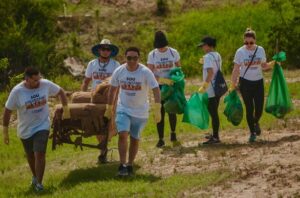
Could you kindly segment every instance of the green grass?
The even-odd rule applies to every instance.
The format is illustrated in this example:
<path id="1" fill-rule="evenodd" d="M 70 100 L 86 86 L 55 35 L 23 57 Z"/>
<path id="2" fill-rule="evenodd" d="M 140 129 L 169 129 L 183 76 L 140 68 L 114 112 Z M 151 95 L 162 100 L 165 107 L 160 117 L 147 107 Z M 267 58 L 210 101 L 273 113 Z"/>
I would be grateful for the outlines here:
<path id="1" fill-rule="evenodd" d="M 151 158 L 155 155 L 153 152 L 157 139 L 157 133 L 152 114 L 142 135 L 141 145 L 140 149 L 147 154 L 147 159 L 137 158 L 137 174 L 135 178 L 122 180 L 115 177 L 118 164 L 118 153 L 116 149 L 112 154 L 112 161 L 114 162 L 104 166 L 97 166 L 95 163 L 99 151 L 85 148 L 82 152 L 79 148 L 75 149 L 74 146 L 65 144 L 58 147 L 55 151 L 51 151 L 51 140 L 49 140 L 47 156 L 47 164 L 44 183 L 47 189 L 43 196 L 48 197 L 69 197 L 84 196 L 97 197 L 100 193 L 105 197 L 181 197 L 183 192 L 196 188 L 204 188 L 211 185 L 228 180 L 236 175 L 226 170 L 219 170 L 205 173 L 201 172 L 192 175 L 175 173 L 171 176 L 167 177 L 160 177 L 151 174 L 144 169 L 139 169 L 146 163 L 151 163 Z M 28 186 L 31 177 L 20 140 L 16 136 L 16 130 L 11 128 L 10 133 L 11 142 L 9 146 L 5 146 L 1 141 L 0 152 L 0 157 L 1 161 L 0 166 L 0 188 L 1 196 L 6 197 L 31 197 L 36 195 Z M 198 136 L 200 142 L 203 135 L 211 130 L 211 126 L 208 130 L 201 130 L 188 124 L 181 122 L 183 116 L 178 114 L 178 123 L 177 127 L 178 137 L 182 142 L 195 140 Z M 240 125 L 236 127 L 227 121 L 223 113 L 225 107 L 223 101 L 220 104 L 219 112 L 221 127 L 221 137 L 226 136 L 226 133 L 238 129 L 244 129 L 248 130 L 245 118 Z M 261 125 L 264 130 L 273 129 L 283 129 L 285 126 L 270 114 L 264 113 L 261 120 Z M 288 84 L 293 97 L 299 99 L 299 95 L 297 91 L 300 82 Z M 296 108 L 292 112 L 287 115 L 285 119 L 287 124 L 289 119 L 299 118 L 300 110 Z M 170 130 L 167 117 L 166 115 L 165 133 L 167 148 L 171 148 L 168 139 Z M 193 85 L 186 86 L 186 93 L 190 94 L 197 90 L 199 86 Z M 97 144 L 95 137 L 83 139 L 85 143 Z M 117 139 L 115 136 L 110 143 L 110 148 L 117 148 Z M 221 147 L 216 152 L 224 153 Z M 269 83 L 266 83 L 266 94 L 268 89 Z M 207 150 L 212 156 L 214 151 Z M 0 134 L 0 138 L 2 141 L 2 134 Z"/>
<path id="2" fill-rule="evenodd" d="M 71 91 L 76 91 L 80 90 L 80 88 L 82 81 L 79 80 L 69 75 L 63 74 L 64 75 L 59 75 L 54 78 L 53 81 L 55 83 L 62 87 L 64 90 Z"/>
<path id="3" fill-rule="evenodd" d="M 177 174 L 164 178 L 152 175 L 144 171 L 139 170 L 143 163 L 139 160 L 136 167 L 136 173 L 135 177 L 127 179 L 121 179 L 116 177 L 116 171 L 119 163 L 115 162 L 106 165 L 96 166 L 95 161 L 98 151 L 91 149 L 85 149 L 82 151 L 79 149 L 74 150 L 73 146 L 67 145 L 58 148 L 54 151 L 50 151 L 50 142 L 48 143 L 47 164 L 44 182 L 46 186 L 47 190 L 43 193 L 44 197 L 82 197 L 86 196 L 93 197 L 98 197 L 100 193 L 102 197 L 177 197 L 184 192 L 194 188 L 204 188 L 208 186 L 222 182 L 233 177 L 228 170 L 223 170 L 201 173 L 191 174 Z M 15 129 L 9 131 L 11 140 L 10 146 L 0 146 L 0 153 L 1 160 L 0 169 L 1 173 L 0 181 L 1 185 L 0 190 L 2 197 L 31 197 L 37 195 L 29 186 L 31 176 L 25 158 L 22 146 L 15 134 Z M 143 149 L 153 149 L 152 140 L 151 143 L 143 142 Z M 116 139 L 115 137 L 110 147 L 116 146 Z M 95 143 L 95 138 L 89 138 L 89 143 Z"/>

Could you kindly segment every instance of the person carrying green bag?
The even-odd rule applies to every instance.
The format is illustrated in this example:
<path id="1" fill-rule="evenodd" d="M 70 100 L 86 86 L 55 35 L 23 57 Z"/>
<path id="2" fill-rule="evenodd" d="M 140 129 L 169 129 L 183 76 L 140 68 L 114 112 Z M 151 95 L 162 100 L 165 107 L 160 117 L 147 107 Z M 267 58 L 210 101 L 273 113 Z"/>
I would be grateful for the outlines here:
<path id="1" fill-rule="evenodd" d="M 268 113 L 272 114 L 276 117 L 279 118 L 283 118 L 286 114 L 292 110 L 292 103 L 290 95 L 288 89 L 287 85 L 280 63 L 286 60 L 286 56 L 284 52 L 279 53 L 272 57 L 274 58 L 272 59 L 276 61 L 273 71 L 271 83 L 268 96 L 267 99 L 265 111 Z"/>
<path id="2" fill-rule="evenodd" d="M 256 136 L 259 136 L 261 133 L 259 122 L 263 112 L 264 98 L 264 83 L 262 70 L 268 70 L 273 67 L 275 62 L 273 61 L 269 63 L 266 62 L 266 57 L 264 48 L 260 46 L 256 45 L 256 32 L 249 28 L 248 27 L 244 34 L 244 45 L 237 50 L 234 59 L 234 67 L 232 73 L 231 81 L 232 81 L 229 91 L 239 88 L 246 108 L 246 115 L 248 126 L 250 130 L 249 142 L 256 142 Z"/>
<path id="3" fill-rule="evenodd" d="M 161 90 L 165 84 L 170 86 L 174 84 L 174 81 L 169 78 L 170 70 L 176 67 L 180 67 L 180 56 L 177 50 L 168 46 L 168 41 L 164 32 L 160 31 L 156 31 L 154 39 L 154 49 L 149 53 L 147 62 L 147 66 L 151 69 L 159 83 L 160 88 Z M 157 129 L 159 137 L 159 140 L 156 147 L 162 147 L 165 145 L 164 138 L 164 121 L 165 113 L 164 104 L 165 100 L 161 100 L 161 121 L 157 125 Z M 176 114 L 172 113 L 168 113 L 170 126 L 171 130 L 171 135 L 170 139 L 173 143 L 177 142 L 176 134 L 175 132 L 177 120 Z"/>
<path id="4" fill-rule="evenodd" d="M 219 53 L 214 50 L 216 46 L 216 39 L 209 36 L 205 36 L 201 41 L 201 43 L 197 46 L 202 48 L 205 53 L 203 60 L 203 78 L 204 82 L 198 91 L 201 93 L 208 93 L 208 111 L 212 119 L 212 125 L 213 131 L 212 135 L 207 136 L 207 141 L 203 142 L 203 144 L 215 144 L 220 143 L 219 134 L 219 128 L 220 124 L 218 112 L 219 102 L 222 95 L 217 95 L 214 89 L 213 85 L 216 80 L 217 72 L 221 70 L 222 61 Z"/>

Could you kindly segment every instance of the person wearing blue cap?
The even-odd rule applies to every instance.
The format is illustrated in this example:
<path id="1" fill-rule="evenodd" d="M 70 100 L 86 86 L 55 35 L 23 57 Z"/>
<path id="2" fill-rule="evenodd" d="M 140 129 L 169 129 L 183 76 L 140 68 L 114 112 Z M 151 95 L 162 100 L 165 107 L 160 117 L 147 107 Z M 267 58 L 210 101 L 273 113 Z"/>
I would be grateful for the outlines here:
<path id="1" fill-rule="evenodd" d="M 92 85 L 91 90 L 95 90 L 96 86 L 101 83 L 107 78 L 109 78 L 116 69 L 120 66 L 119 62 L 113 59 L 113 57 L 114 57 L 118 54 L 119 50 L 117 46 L 112 44 L 109 39 L 103 39 L 100 43 L 92 47 L 91 51 L 97 58 L 89 62 L 85 73 L 85 77 L 83 82 L 81 86 L 81 90 L 83 91 L 87 91 L 90 82 L 92 81 Z M 101 151 L 100 155 L 98 157 L 98 163 L 106 163 L 107 159 L 106 154 L 107 156 L 107 148 L 102 148 Z M 107 138 L 102 136 L 104 135 L 98 135 L 97 138 L 100 145 L 103 141 Z"/>

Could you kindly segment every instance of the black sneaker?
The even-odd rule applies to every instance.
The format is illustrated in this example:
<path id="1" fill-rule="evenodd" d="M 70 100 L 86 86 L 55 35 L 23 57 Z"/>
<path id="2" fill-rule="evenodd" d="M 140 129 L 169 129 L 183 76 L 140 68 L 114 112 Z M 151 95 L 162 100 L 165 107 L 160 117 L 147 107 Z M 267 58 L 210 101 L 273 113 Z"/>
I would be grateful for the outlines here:
<path id="1" fill-rule="evenodd" d="M 254 133 L 251 133 L 249 139 L 249 143 L 254 143 L 256 140 L 256 136 L 258 136 Z"/>
<path id="2" fill-rule="evenodd" d="M 106 148 L 106 150 L 102 155 L 101 153 L 98 157 L 98 164 L 104 164 L 108 162 L 107 158 L 107 154 L 108 150 Z"/>
<path id="3" fill-rule="evenodd" d="M 261 129 L 259 123 L 255 123 L 254 126 L 255 132 L 257 136 L 260 136 L 261 134 Z"/>
<path id="4" fill-rule="evenodd" d="M 128 176 L 128 170 L 126 166 L 127 165 L 120 164 L 120 165 L 118 169 L 118 176 Z"/>
<path id="5" fill-rule="evenodd" d="M 175 132 L 171 132 L 170 140 L 173 142 L 177 141 L 176 134 Z"/>
<path id="6" fill-rule="evenodd" d="M 128 164 L 127 169 L 128 175 L 131 176 L 134 174 L 133 171 L 133 166 L 129 165 Z"/>
<path id="7" fill-rule="evenodd" d="M 217 138 L 212 137 L 205 142 L 202 143 L 205 145 L 212 144 L 216 144 L 220 143 L 220 140 Z"/>
<path id="8" fill-rule="evenodd" d="M 107 157 L 106 155 L 99 155 L 98 158 L 98 164 L 104 164 L 108 162 Z"/>
<path id="9" fill-rule="evenodd" d="M 165 144 L 164 140 L 160 139 L 156 145 L 156 147 L 160 148 L 164 146 Z"/>

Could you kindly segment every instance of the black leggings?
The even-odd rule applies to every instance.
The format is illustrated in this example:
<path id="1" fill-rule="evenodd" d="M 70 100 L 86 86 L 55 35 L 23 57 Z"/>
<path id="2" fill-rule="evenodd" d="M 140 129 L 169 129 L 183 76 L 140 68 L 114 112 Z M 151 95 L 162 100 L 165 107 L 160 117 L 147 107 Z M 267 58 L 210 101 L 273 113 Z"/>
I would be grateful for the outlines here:
<path id="1" fill-rule="evenodd" d="M 212 119 L 213 136 L 215 138 L 219 139 L 219 127 L 220 123 L 219 120 L 218 109 L 219 105 L 220 97 L 211 97 L 213 98 L 209 98 L 208 103 L 208 110 L 210 115 Z"/>
<path id="2" fill-rule="evenodd" d="M 264 84 L 263 79 L 256 81 L 250 81 L 243 78 L 240 78 L 240 91 L 246 107 L 246 116 L 249 129 L 250 129 L 250 133 L 255 133 L 254 125 L 259 122 L 263 112 L 264 98 Z"/>
<path id="3" fill-rule="evenodd" d="M 162 107 L 161 108 L 161 120 L 158 124 L 157 122 L 157 129 L 159 137 L 159 139 L 163 139 L 164 137 L 164 124 L 165 110 L 163 106 L 164 102 L 163 100 L 161 103 Z M 169 114 L 168 112 L 169 119 L 170 129 L 171 127 L 171 132 L 175 132 L 177 120 L 176 114 Z"/>

